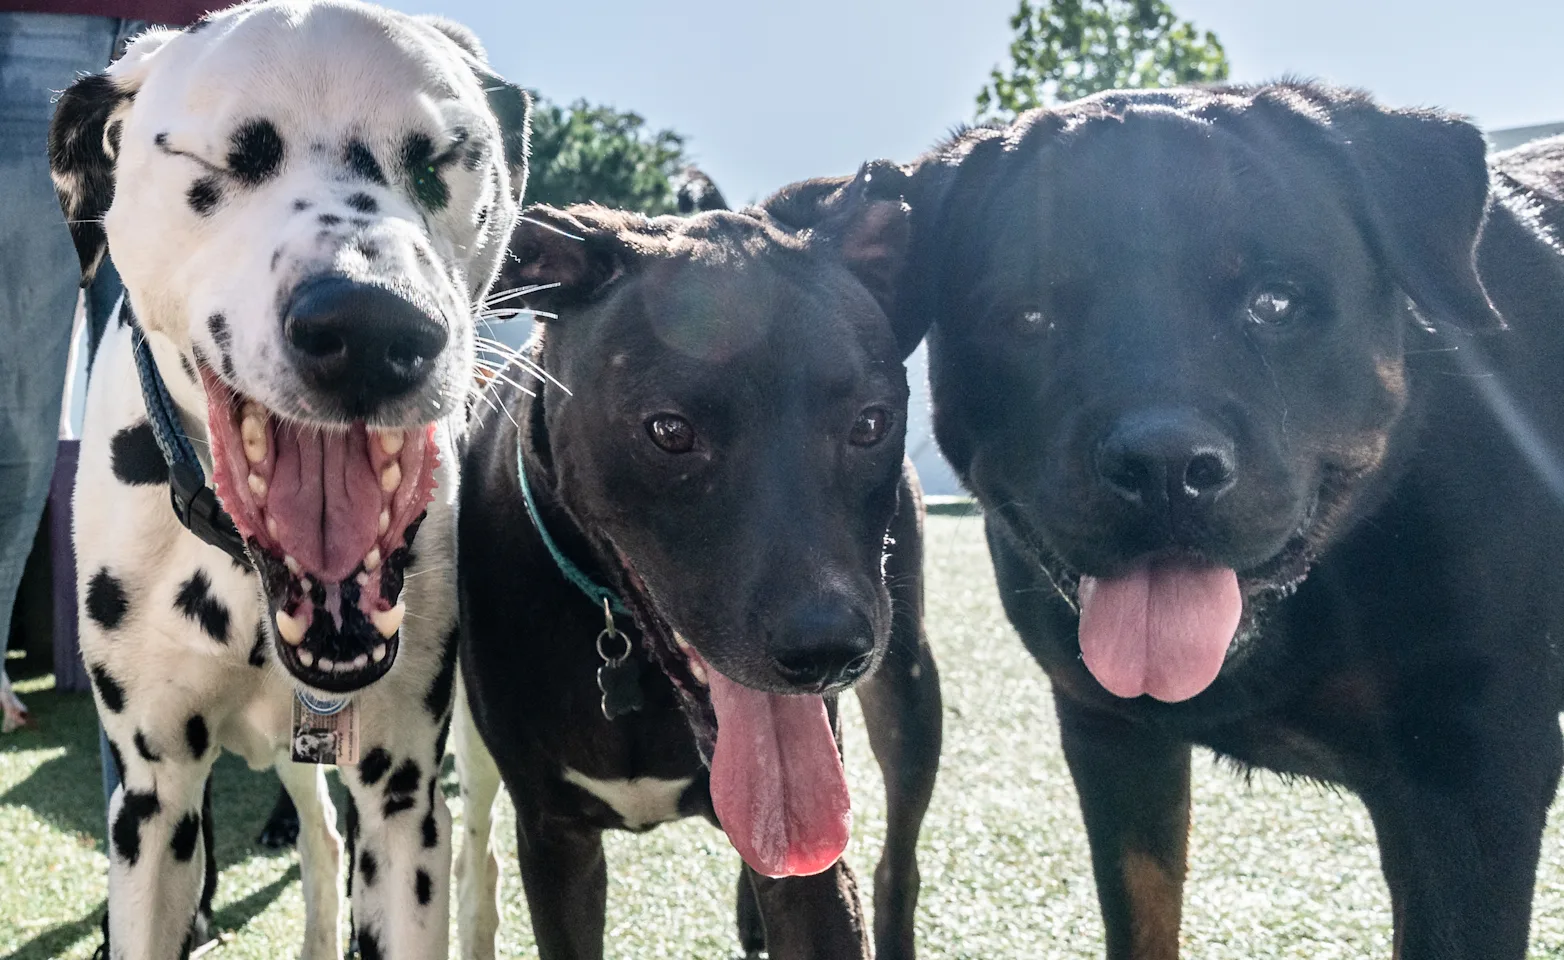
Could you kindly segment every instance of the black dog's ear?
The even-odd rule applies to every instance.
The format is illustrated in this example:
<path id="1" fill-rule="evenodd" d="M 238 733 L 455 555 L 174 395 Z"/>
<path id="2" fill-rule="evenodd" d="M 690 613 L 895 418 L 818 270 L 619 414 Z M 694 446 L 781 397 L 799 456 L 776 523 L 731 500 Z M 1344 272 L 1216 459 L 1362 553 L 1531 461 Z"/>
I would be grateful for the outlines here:
<path id="1" fill-rule="evenodd" d="M 1450 114 L 1427 110 L 1388 110 L 1357 93 L 1335 93 L 1328 96 L 1330 125 L 1358 172 L 1368 203 L 1371 223 L 1386 263 L 1427 323 L 1448 322 L 1472 330 L 1497 330 L 1506 326 L 1480 280 L 1476 257 L 1490 198 L 1485 139 L 1475 126 Z"/>
<path id="2" fill-rule="evenodd" d="M 676 177 L 676 206 L 679 214 L 686 215 L 713 210 L 730 210 L 731 208 L 715 182 L 705 172 L 694 166 L 685 166 Z"/>
<path id="3" fill-rule="evenodd" d="M 528 290 L 524 297 L 529 305 L 554 307 L 586 302 L 623 273 L 627 252 L 613 223 L 604 221 L 631 216 L 588 205 L 561 210 L 543 204 L 525 208 L 516 227 L 495 288 L 502 290 Z"/>
<path id="4" fill-rule="evenodd" d="M 131 100 L 135 93 L 121 86 L 105 72 L 81 77 L 59 97 L 49 131 L 48 150 L 52 180 L 81 263 L 83 287 L 92 280 L 108 248 L 103 219 L 114 198 L 114 159 L 117 152 L 122 121 L 112 117 L 117 109 Z"/>
<path id="5" fill-rule="evenodd" d="M 891 161 L 880 160 L 865 164 L 853 178 L 830 178 L 807 181 L 785 187 L 760 205 L 778 223 L 796 230 L 809 230 L 834 244 L 843 263 L 873 295 L 894 326 L 903 357 L 910 355 L 926 332 L 908 312 L 896 309 L 910 240 L 910 212 L 904 197 L 908 184 L 907 173 Z"/>

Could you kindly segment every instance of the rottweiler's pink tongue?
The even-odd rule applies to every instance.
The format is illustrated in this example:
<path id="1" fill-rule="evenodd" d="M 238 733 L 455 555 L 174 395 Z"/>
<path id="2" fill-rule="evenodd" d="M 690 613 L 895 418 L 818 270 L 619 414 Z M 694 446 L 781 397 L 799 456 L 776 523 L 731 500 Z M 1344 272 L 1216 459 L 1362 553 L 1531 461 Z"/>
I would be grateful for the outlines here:
<path id="1" fill-rule="evenodd" d="M 1188 700 L 1206 689 L 1218 675 L 1241 618 L 1242 599 L 1236 574 L 1232 569 L 1169 562 L 1141 564 L 1122 576 L 1105 579 L 1082 577 L 1079 589 L 1081 604 L 1079 640 L 1084 662 L 1098 682 L 1113 695 L 1125 698 L 1147 695 L 1167 703 Z"/>
<path id="2" fill-rule="evenodd" d="M 818 696 L 779 696 L 749 689 L 709 669 L 710 691 L 717 718 L 717 740 L 711 766 L 711 791 L 716 813 L 733 846 L 750 866 L 763 875 L 773 877 L 811 875 L 826 870 L 839 859 L 848 842 L 851 823 L 850 799 L 840 758 L 823 699 Z"/>

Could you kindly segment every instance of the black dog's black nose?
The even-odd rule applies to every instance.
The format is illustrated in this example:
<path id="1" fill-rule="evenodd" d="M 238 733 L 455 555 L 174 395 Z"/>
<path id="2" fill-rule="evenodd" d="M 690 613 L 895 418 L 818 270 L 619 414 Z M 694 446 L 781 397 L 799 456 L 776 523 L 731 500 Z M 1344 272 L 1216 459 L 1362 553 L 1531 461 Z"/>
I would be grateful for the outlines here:
<path id="1" fill-rule="evenodd" d="M 1208 504 L 1223 495 L 1236 482 L 1236 460 L 1233 441 L 1222 431 L 1194 412 L 1181 409 L 1136 413 L 1121 420 L 1099 446 L 1096 465 L 1099 479 L 1120 498 L 1139 504 L 1181 506 Z"/>
<path id="2" fill-rule="evenodd" d="M 334 275 L 309 279 L 297 286 L 284 314 L 284 336 L 293 364 L 311 388 L 334 397 L 354 416 L 368 415 L 381 402 L 400 396 L 425 381 L 448 338 L 445 325 L 393 291 Z"/>
<path id="3" fill-rule="evenodd" d="M 867 618 L 845 598 L 827 598 L 800 605 L 786 615 L 771 636 L 769 652 L 779 674 L 790 683 L 806 689 L 822 689 L 851 683 L 863 675 L 872 663 L 874 647 L 873 630 Z"/>

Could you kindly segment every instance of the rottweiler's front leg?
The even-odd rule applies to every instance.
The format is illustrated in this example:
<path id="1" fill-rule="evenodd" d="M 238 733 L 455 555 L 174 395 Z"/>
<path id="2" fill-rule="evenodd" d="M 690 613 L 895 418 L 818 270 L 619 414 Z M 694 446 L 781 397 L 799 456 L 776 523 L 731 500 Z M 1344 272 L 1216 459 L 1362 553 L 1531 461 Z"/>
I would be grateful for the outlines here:
<path id="1" fill-rule="evenodd" d="M 1533 717 L 1510 716 L 1489 732 L 1423 723 L 1408 726 L 1420 732 L 1401 736 L 1396 758 L 1384 764 L 1374 781 L 1359 787 L 1376 829 L 1384 872 L 1393 900 L 1396 960 L 1521 960 L 1527 953 L 1532 900 L 1542 835 L 1559 780 L 1562 746 L 1557 718 L 1538 709 Z M 1459 709 L 1448 700 L 1439 705 L 1450 717 Z"/>
<path id="2" fill-rule="evenodd" d="M 1190 746 L 1149 729 L 1081 707 L 1056 691 L 1055 698 L 1063 747 L 1080 799 L 1106 933 L 1106 956 L 1111 960 L 1176 960 L 1179 953 L 1179 930 L 1186 865 L 1190 794 Z"/>
<path id="3" fill-rule="evenodd" d="M 746 866 L 744 872 L 752 885 L 764 926 L 768 956 L 774 960 L 863 960 L 872 957 L 856 879 L 844 858 L 829 869 L 814 876 L 773 879 L 760 876 Z"/>

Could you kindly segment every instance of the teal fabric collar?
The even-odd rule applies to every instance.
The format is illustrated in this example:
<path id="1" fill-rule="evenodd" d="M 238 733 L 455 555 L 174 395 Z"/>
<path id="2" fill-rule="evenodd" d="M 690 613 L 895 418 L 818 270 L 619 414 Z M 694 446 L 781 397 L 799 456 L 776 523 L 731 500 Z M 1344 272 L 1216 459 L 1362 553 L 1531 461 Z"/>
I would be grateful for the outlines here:
<path id="1" fill-rule="evenodd" d="M 568 558 L 564 555 L 545 527 L 531 492 L 524 463 L 521 440 L 518 436 L 516 455 L 517 474 L 523 499 L 528 513 L 543 543 L 562 575 L 598 606 L 606 604 L 616 614 L 629 615 L 629 611 L 613 591 L 596 583 Z"/>

